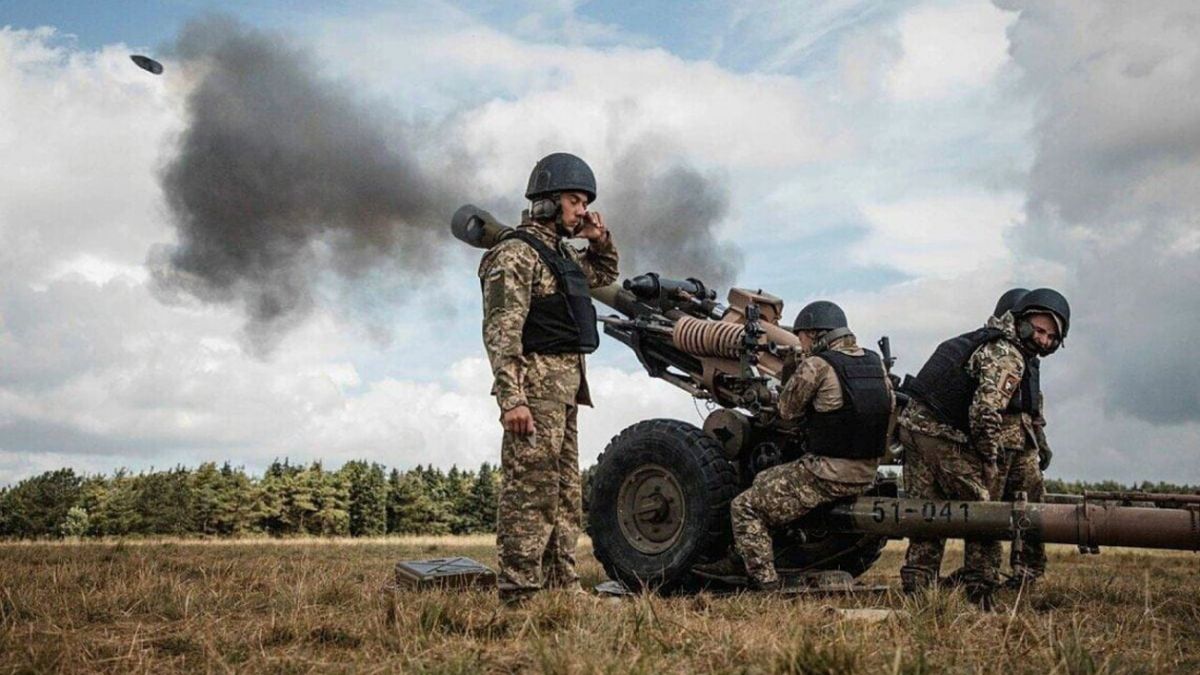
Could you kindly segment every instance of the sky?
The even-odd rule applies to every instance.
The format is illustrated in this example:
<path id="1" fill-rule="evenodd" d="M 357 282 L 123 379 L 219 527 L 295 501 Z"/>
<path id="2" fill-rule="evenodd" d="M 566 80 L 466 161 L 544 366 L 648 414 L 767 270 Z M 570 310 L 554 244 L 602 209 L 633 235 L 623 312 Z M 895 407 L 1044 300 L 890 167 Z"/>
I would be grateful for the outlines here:
<path id="1" fill-rule="evenodd" d="M 915 372 L 939 341 L 982 324 L 999 294 L 1012 286 L 1060 288 L 1072 301 L 1073 320 L 1066 346 L 1042 365 L 1053 478 L 1200 481 L 1200 361 L 1192 355 L 1200 323 L 1200 27 L 1200 7 L 1189 1 L 950 1 L 779 3 L 420 2 L 19 2 L 0 1 L 0 473 L 0 485 L 62 465 L 92 473 L 227 460 L 257 472 L 275 458 L 470 467 L 499 460 L 500 433 L 480 331 L 476 252 L 449 237 L 446 225 L 455 205 L 474 202 L 513 222 L 532 163 L 547 152 L 572 151 L 593 164 L 599 184 L 597 203 L 622 251 L 622 276 L 654 271 L 768 290 L 786 301 L 785 315 L 818 298 L 840 302 L 863 343 L 889 334 L 901 373 Z M 627 350 L 607 338 L 588 364 L 596 406 L 580 415 L 581 461 L 589 465 L 618 430 L 649 416 L 700 422 L 705 409 L 678 390 L 647 377 Z M 134 67 L 128 54 L 151 54 L 166 65 L 158 78 Z"/>

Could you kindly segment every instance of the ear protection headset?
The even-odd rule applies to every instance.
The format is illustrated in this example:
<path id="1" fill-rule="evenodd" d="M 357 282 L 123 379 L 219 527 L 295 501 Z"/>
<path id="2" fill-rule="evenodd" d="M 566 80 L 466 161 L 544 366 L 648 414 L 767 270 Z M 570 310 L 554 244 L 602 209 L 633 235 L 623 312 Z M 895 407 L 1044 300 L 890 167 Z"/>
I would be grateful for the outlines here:
<path id="1" fill-rule="evenodd" d="M 539 198 L 532 201 L 530 212 L 530 217 L 534 220 L 544 221 L 549 220 L 557 220 L 560 215 L 560 195 L 556 193 L 551 195 Z"/>

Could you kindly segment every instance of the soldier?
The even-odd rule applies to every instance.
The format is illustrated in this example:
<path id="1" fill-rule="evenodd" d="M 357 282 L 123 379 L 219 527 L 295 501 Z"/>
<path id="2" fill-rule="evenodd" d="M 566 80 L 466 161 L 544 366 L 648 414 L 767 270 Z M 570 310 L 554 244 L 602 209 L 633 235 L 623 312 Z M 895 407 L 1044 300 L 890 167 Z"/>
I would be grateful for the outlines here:
<path id="1" fill-rule="evenodd" d="M 731 516 L 737 557 L 694 568 L 702 575 L 729 580 L 748 574 L 753 585 L 768 591 L 780 586 L 769 528 L 777 528 L 795 520 L 826 502 L 863 493 L 874 482 L 878 465 L 885 452 L 894 400 L 891 384 L 879 354 L 859 347 L 841 308 L 830 301 L 816 301 L 801 309 L 794 326 L 806 355 L 785 378 L 779 398 L 779 412 L 786 419 L 806 418 L 807 453 L 798 460 L 766 469 L 756 476 L 751 486 L 731 502 Z"/>
<path id="2" fill-rule="evenodd" d="M 987 326 L 943 342 L 906 388 L 912 399 L 899 418 L 901 441 L 905 448 L 904 484 L 909 497 L 985 501 L 999 494 L 997 462 L 1001 459 L 1006 441 L 1003 415 L 1023 384 L 1030 387 L 1029 359 L 1054 353 L 1065 337 L 1069 326 L 1069 306 L 1064 296 L 1050 289 L 1038 289 L 1021 295 L 1011 310 Z M 970 599 L 990 608 L 1000 554 L 1000 542 L 968 539 L 961 578 Z M 901 572 L 903 588 L 908 593 L 930 585 L 937 579 L 945 540 L 912 537 Z"/>
<path id="3" fill-rule="evenodd" d="M 596 197 L 595 177 L 586 162 L 571 154 L 557 153 L 541 158 L 532 171 L 525 197 L 532 202 L 519 227 L 484 255 L 479 270 L 483 294 L 483 336 L 494 378 L 492 393 L 497 398 L 504 430 L 501 453 L 502 481 L 498 515 L 499 595 L 505 603 L 519 603 L 544 586 L 582 592 L 575 569 L 575 549 L 581 522 L 581 492 L 577 443 L 577 405 L 592 405 L 586 380 L 584 356 L 598 347 L 595 310 L 587 289 L 615 282 L 619 257 L 600 213 L 586 210 Z M 579 252 L 565 238 L 585 238 L 589 244 L 585 252 Z"/>
<path id="4" fill-rule="evenodd" d="M 1052 453 L 1045 439 L 1040 380 L 1040 357 L 1034 356 L 1026 359 L 1026 369 L 1019 388 L 1002 415 L 1001 444 L 1003 448 L 997 467 L 997 476 L 989 488 L 992 495 L 1006 501 L 1014 500 L 1018 493 L 1024 493 L 1029 502 L 1040 502 L 1044 495 L 1043 473 L 1049 465 Z M 1021 547 L 1014 546 L 1010 552 L 1011 575 L 1006 583 L 1009 588 L 1017 589 L 1023 584 L 1029 584 L 1044 575 L 1046 562 L 1044 543 L 1030 535 L 1025 537 Z M 1005 315 L 1011 312 L 1018 300 L 1028 293 L 1028 289 L 1014 287 L 1002 295 L 987 323 L 988 327 L 1001 328 Z M 949 576 L 952 583 L 961 579 L 965 572 L 961 569 Z M 996 549 L 992 565 L 998 569 L 1000 550 Z"/>

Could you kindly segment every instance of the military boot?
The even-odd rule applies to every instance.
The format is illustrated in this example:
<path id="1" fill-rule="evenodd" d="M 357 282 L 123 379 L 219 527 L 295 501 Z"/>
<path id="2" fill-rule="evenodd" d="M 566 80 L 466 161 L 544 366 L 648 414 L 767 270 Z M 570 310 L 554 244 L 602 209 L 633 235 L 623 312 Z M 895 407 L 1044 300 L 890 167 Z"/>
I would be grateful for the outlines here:
<path id="1" fill-rule="evenodd" d="M 692 573 L 702 578 L 713 580 L 736 586 L 749 586 L 751 582 L 750 576 L 742 560 L 738 557 L 730 555 L 713 562 L 695 565 L 692 568 Z"/>

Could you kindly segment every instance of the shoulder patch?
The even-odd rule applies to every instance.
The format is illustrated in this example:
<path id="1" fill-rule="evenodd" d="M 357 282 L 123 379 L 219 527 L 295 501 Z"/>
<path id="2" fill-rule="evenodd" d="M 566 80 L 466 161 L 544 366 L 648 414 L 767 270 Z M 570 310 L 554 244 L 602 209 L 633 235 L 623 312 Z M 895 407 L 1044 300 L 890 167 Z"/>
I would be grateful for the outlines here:
<path id="1" fill-rule="evenodd" d="M 1009 396 L 1016 392 L 1021 380 L 1021 378 L 1015 374 L 1008 373 L 1001 384 L 1001 390 L 1004 395 Z"/>

